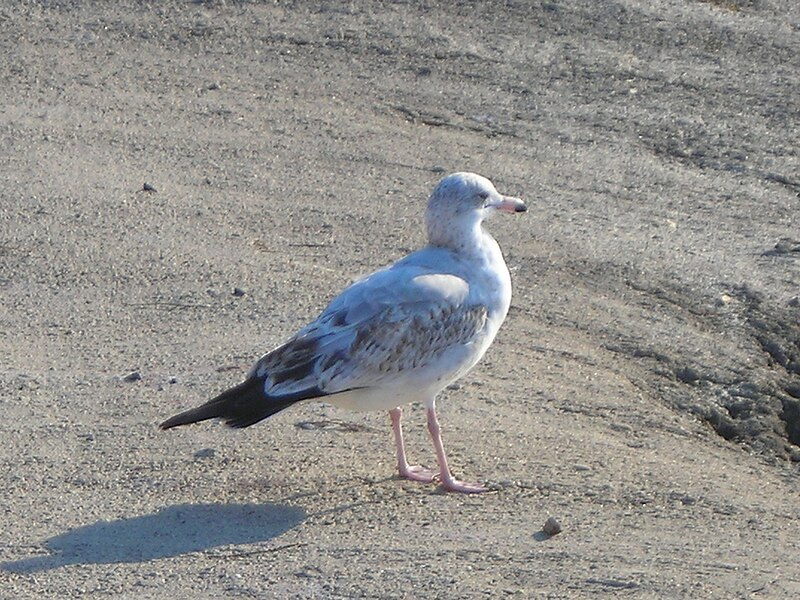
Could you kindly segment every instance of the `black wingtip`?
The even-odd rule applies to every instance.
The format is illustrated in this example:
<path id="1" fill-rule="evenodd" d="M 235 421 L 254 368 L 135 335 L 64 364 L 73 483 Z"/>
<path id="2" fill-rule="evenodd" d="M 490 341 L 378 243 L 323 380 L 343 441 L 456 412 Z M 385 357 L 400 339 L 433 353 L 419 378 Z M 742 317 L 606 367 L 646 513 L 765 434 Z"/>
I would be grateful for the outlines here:
<path id="1" fill-rule="evenodd" d="M 159 430 L 166 430 L 180 426 L 199 422 L 210 419 L 216 418 L 221 416 L 220 407 L 218 401 L 220 397 L 218 397 L 213 400 L 196 408 L 185 411 L 174 416 L 162 422 L 159 426 Z"/>
<path id="2" fill-rule="evenodd" d="M 181 425 L 176 416 L 166 420 L 159 424 L 158 427 L 162 431 L 170 429 L 175 427 Z"/>
<path id="3" fill-rule="evenodd" d="M 253 377 L 236 386 L 225 391 L 205 404 L 178 414 L 162 422 L 159 426 L 160 431 L 217 418 L 223 420 L 225 424 L 233 428 L 243 428 L 254 424 L 278 412 L 299 401 L 326 395 L 319 388 L 315 387 L 293 394 L 277 397 L 267 396 L 264 392 L 264 378 Z"/>

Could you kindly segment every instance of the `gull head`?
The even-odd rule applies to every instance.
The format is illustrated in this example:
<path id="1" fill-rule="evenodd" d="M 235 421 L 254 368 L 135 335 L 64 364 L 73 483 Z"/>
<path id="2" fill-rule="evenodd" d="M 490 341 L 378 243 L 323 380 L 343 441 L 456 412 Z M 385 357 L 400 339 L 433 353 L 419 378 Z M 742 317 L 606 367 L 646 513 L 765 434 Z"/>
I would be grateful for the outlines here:
<path id="1" fill-rule="evenodd" d="M 430 244 L 458 249 L 464 246 L 473 236 L 482 234 L 481 225 L 482 221 L 496 212 L 518 213 L 527 211 L 526 206 L 520 199 L 500 194 L 489 179 L 473 173 L 462 172 L 449 175 L 442 179 L 433 190 L 428 202 L 426 214 L 426 225 Z"/>

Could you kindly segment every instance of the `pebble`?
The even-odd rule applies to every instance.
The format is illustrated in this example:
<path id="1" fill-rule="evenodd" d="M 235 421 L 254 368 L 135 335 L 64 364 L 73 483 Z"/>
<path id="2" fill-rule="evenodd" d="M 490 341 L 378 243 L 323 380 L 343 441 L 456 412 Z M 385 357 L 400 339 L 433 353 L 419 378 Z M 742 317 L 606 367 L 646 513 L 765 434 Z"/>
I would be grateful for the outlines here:
<path id="1" fill-rule="evenodd" d="M 140 381 L 142 378 L 141 374 L 137 371 L 133 371 L 123 377 L 123 381 L 127 382 L 131 382 Z"/>
<path id="2" fill-rule="evenodd" d="M 553 517 L 549 517 L 544 524 L 541 531 L 549 536 L 555 536 L 563 530 L 559 522 Z"/>
<path id="3" fill-rule="evenodd" d="M 732 297 L 727 294 L 721 294 L 717 299 L 715 303 L 718 306 L 725 306 L 729 305 L 732 301 Z"/>

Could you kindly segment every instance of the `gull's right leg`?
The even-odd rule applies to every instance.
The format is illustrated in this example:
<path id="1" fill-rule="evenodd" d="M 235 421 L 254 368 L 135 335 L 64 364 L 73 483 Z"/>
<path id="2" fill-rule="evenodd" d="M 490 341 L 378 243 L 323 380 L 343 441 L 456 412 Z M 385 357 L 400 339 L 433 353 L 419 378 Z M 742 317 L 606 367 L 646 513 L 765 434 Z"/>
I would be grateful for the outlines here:
<path id="1" fill-rule="evenodd" d="M 445 453 L 441 436 L 441 429 L 436 414 L 435 403 L 432 399 L 427 410 L 428 424 L 428 429 L 434 445 L 440 469 L 440 478 L 443 488 L 448 491 L 464 493 L 478 493 L 490 491 L 489 489 L 478 483 L 469 483 L 460 481 L 454 478 L 450 471 Z"/>
<path id="2" fill-rule="evenodd" d="M 409 465 L 406 456 L 401 424 L 402 412 L 402 408 L 398 407 L 388 411 L 391 418 L 396 447 L 398 467 L 400 477 L 411 480 L 425 483 L 429 483 L 433 482 L 438 473 L 418 465 Z"/>

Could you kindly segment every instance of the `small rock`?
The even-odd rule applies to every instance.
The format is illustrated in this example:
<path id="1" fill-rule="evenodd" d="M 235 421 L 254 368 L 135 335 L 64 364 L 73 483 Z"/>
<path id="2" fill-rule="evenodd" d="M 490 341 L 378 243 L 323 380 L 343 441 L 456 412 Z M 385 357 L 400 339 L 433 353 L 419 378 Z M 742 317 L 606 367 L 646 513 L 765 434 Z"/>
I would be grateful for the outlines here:
<path id="1" fill-rule="evenodd" d="M 800 252 L 800 241 L 794 240 L 790 238 L 782 238 L 774 245 L 774 252 L 781 254 L 786 254 L 794 252 Z"/>
<path id="2" fill-rule="evenodd" d="M 725 306 L 729 305 L 732 301 L 732 297 L 727 294 L 721 294 L 717 299 L 715 303 L 718 306 Z"/>
<path id="3" fill-rule="evenodd" d="M 309 578 L 314 578 L 319 577 L 323 574 L 322 570 L 318 567 L 310 565 L 306 565 L 300 570 L 295 572 L 294 574 L 296 577 Z"/>
<path id="4" fill-rule="evenodd" d="M 137 371 L 133 371 L 123 377 L 122 380 L 126 382 L 131 382 L 140 381 L 142 378 L 141 374 Z"/>
<path id="5" fill-rule="evenodd" d="M 168 383 L 170 384 L 174 384 L 178 383 L 178 378 L 174 376 L 173 376 L 168 379 Z"/>
<path id="6" fill-rule="evenodd" d="M 232 292 L 233 296 L 237 297 L 241 297 L 245 295 L 245 291 L 239 287 L 235 287 Z"/>
<path id="7" fill-rule="evenodd" d="M 198 459 L 213 458 L 217 451 L 213 448 L 205 448 L 200 450 L 199 450 L 194 453 L 194 458 Z"/>
<path id="8" fill-rule="evenodd" d="M 701 376 L 696 370 L 692 368 L 687 366 L 676 370 L 675 375 L 678 380 L 684 383 L 688 384 L 692 384 L 700 380 Z"/>
<path id="9" fill-rule="evenodd" d="M 546 521 L 542 528 L 542 532 L 549 536 L 553 536 L 556 535 L 562 531 L 562 528 L 559 522 L 553 517 L 549 517 Z"/>
<path id="10" fill-rule="evenodd" d="M 800 306 L 800 296 L 795 296 L 788 301 L 788 305 L 792 307 L 796 307 Z"/>
<path id="11" fill-rule="evenodd" d="M 142 191 L 150 193 L 156 193 L 157 191 L 155 187 L 150 184 L 146 182 L 145 182 L 142 187 Z"/>

